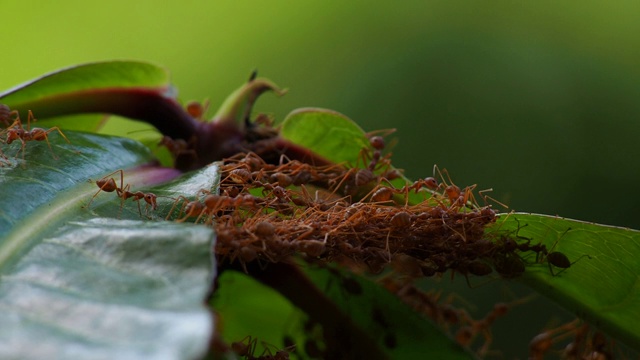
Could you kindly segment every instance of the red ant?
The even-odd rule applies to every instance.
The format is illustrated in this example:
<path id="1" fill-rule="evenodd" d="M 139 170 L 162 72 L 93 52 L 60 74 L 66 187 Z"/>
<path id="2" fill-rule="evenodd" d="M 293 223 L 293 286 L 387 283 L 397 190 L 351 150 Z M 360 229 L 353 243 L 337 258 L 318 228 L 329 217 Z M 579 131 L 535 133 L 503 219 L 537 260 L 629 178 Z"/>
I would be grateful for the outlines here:
<path id="1" fill-rule="evenodd" d="M 70 144 L 68 139 L 58 127 L 52 127 L 47 130 L 40 128 L 35 128 L 31 129 L 31 121 L 36 121 L 31 110 L 28 111 L 27 130 L 23 128 L 21 119 L 18 117 L 4 130 L 0 134 L 6 134 L 5 142 L 9 144 L 18 139 L 21 143 L 21 150 L 24 158 L 25 149 L 27 141 L 46 141 L 54 159 L 58 159 L 54 153 L 48 139 L 48 134 L 53 131 L 57 131 L 63 137 L 66 142 Z M 2 121 L 4 122 L 7 118 L 4 115 L 6 105 L 2 109 L 3 115 Z M 8 114 L 13 114 L 18 112 L 14 110 Z"/>
<path id="2" fill-rule="evenodd" d="M 470 346 L 478 334 L 482 335 L 484 339 L 483 345 L 478 349 L 477 353 L 481 358 L 485 358 L 488 352 L 493 339 L 491 332 L 491 325 L 499 318 L 505 316 L 508 311 L 515 306 L 528 302 L 533 296 L 530 296 L 515 300 L 509 303 L 496 303 L 491 311 L 483 318 L 479 320 L 475 320 L 464 310 L 459 310 L 458 313 L 463 323 L 468 324 L 459 328 L 455 336 L 456 341 L 461 345 L 466 346 Z"/>
<path id="3" fill-rule="evenodd" d="M 0 104 L 0 122 L 2 122 L 6 127 L 10 127 L 11 123 L 16 120 L 13 116 L 18 117 L 19 115 L 17 110 L 11 110 L 10 107 L 4 104 Z"/>
<path id="4" fill-rule="evenodd" d="M 173 139 L 168 136 L 163 136 L 158 145 L 165 146 L 171 154 L 174 160 L 181 156 L 188 155 L 193 157 L 197 157 L 197 153 L 194 149 L 195 143 L 195 137 L 188 142 L 183 139 Z"/>
<path id="5" fill-rule="evenodd" d="M 371 159 L 366 168 L 372 172 L 382 169 L 388 170 L 391 166 L 390 158 L 392 154 L 388 154 L 382 158 L 382 152 L 386 146 L 384 136 L 388 136 L 396 131 L 396 129 L 388 129 L 384 130 L 374 131 L 366 134 L 369 140 L 369 145 L 374 149 L 371 153 Z M 369 153 L 369 149 L 365 148 L 361 153 L 365 164 Z M 390 173 L 393 171 L 384 171 L 384 173 Z M 379 133 L 383 135 L 374 135 Z"/>
<path id="6" fill-rule="evenodd" d="M 437 166 L 438 165 L 434 165 L 433 173 L 434 177 L 424 179 L 432 182 L 431 186 L 437 185 L 436 189 L 431 188 L 433 191 L 443 187 L 443 194 L 450 202 L 450 207 L 460 208 L 465 207 L 479 209 L 480 207 L 478 202 L 475 198 L 473 192 L 477 186 L 477 184 L 465 187 L 462 189 L 453 183 L 447 170 L 443 169 L 441 172 Z M 508 206 L 497 200 L 483 193 L 493 191 L 493 189 L 486 189 L 477 192 L 483 198 L 486 204 L 489 199 L 508 210 Z M 438 185 L 435 181 L 435 177 L 436 171 L 443 182 Z M 450 185 L 447 185 L 443 173 L 447 175 Z"/>
<path id="7" fill-rule="evenodd" d="M 202 103 L 195 101 L 191 101 L 187 103 L 185 107 L 187 112 L 193 117 L 198 120 L 204 120 L 204 117 L 209 107 L 210 103 L 208 99 L 207 99 Z"/>
<path id="8" fill-rule="evenodd" d="M 571 335 L 578 332 L 580 329 L 578 328 L 580 320 L 576 319 L 572 321 L 555 328 L 547 330 L 535 336 L 529 344 L 529 351 L 530 349 L 529 359 L 540 360 L 544 359 L 546 352 L 547 354 L 554 344 Z"/>
<path id="9" fill-rule="evenodd" d="M 169 212 L 165 220 L 169 220 L 170 217 L 174 209 L 181 200 L 185 200 L 181 208 L 178 216 L 184 212 L 185 216 L 176 220 L 176 222 L 183 222 L 191 217 L 198 216 L 198 221 L 201 216 L 205 214 L 206 209 L 205 205 L 201 202 L 197 200 L 191 201 L 182 195 L 177 198 Z"/>
<path id="10" fill-rule="evenodd" d="M 142 215 L 139 201 L 142 199 L 147 203 L 147 214 L 149 205 L 154 210 L 158 209 L 156 201 L 157 197 L 154 193 L 144 193 L 140 191 L 134 192 L 129 191 L 130 185 L 124 185 L 124 174 L 123 170 L 117 170 L 96 181 L 96 185 L 100 188 L 92 197 L 85 207 L 88 207 L 91 203 L 101 191 L 110 192 L 116 192 L 117 196 L 121 198 L 121 210 L 125 200 L 132 198 L 137 202 L 140 215 Z M 117 173 L 120 173 L 120 184 L 119 188 L 115 181 L 111 176 Z"/>
<path id="11" fill-rule="evenodd" d="M 182 200 L 184 200 L 183 206 L 181 207 L 180 214 L 184 211 L 185 215 L 183 218 L 179 218 L 176 222 L 182 222 L 190 217 L 197 216 L 196 221 L 197 224 L 203 216 L 216 214 L 219 211 L 229 207 L 239 208 L 241 206 L 253 207 L 260 199 L 248 194 L 235 197 L 231 197 L 224 195 L 212 194 L 207 190 L 201 189 L 198 194 L 202 193 L 206 195 L 201 203 L 199 200 L 189 201 L 185 196 L 179 196 L 174 203 L 166 219 L 168 220 L 177 204 Z M 213 220 L 208 218 L 204 223 L 208 224 Z"/>

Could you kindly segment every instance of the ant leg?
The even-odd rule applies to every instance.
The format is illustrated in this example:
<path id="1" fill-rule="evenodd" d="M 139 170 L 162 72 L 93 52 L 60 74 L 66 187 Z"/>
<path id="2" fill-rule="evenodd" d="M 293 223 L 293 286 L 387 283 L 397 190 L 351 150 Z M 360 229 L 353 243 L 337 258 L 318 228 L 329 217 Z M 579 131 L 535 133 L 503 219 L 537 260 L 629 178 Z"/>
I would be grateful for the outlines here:
<path id="1" fill-rule="evenodd" d="M 168 221 L 175 208 L 180 201 L 184 199 L 183 204 L 178 214 L 178 218 L 181 215 L 184 208 L 189 201 L 187 198 L 181 195 L 179 195 L 177 199 L 174 202 L 174 203 L 169 211 L 167 217 L 164 219 Z"/>
<path id="2" fill-rule="evenodd" d="M 130 184 L 127 184 L 124 188 L 116 189 L 117 195 L 121 198 L 121 202 L 118 214 L 118 219 L 119 217 L 120 219 L 123 208 L 125 200 L 131 197 L 135 197 L 135 194 L 129 191 L 130 189 Z M 138 203 L 139 212 L 141 212 L 140 208 Z"/>
<path id="3" fill-rule="evenodd" d="M 56 127 L 52 127 L 45 131 L 45 135 L 46 133 L 47 135 L 51 132 L 55 130 L 56 131 L 60 134 L 67 143 L 71 144 L 71 143 L 61 130 L 60 131 L 59 127 L 55 126 Z"/>
<path id="4" fill-rule="evenodd" d="M 9 159 L 0 149 L 0 167 L 5 167 L 3 166 L 7 165 L 11 164 Z"/>
<path id="5" fill-rule="evenodd" d="M 53 127 L 47 130 L 39 128 L 34 128 L 31 132 L 31 138 L 36 141 L 40 141 L 44 140 L 47 144 L 53 157 L 57 160 L 58 158 L 53 151 L 53 150 L 48 139 L 48 134 L 53 131 L 57 131 L 64 139 L 67 143 L 71 144 L 67 137 L 66 137 L 58 127 Z"/>
<path id="6" fill-rule="evenodd" d="M 505 209 L 509 209 L 509 207 L 505 204 L 501 202 L 494 198 L 484 194 L 484 193 L 489 192 L 494 190 L 491 188 L 483 190 L 477 192 L 482 197 L 485 202 L 485 204 L 488 204 L 488 199 L 501 206 L 505 208 Z"/>
<path id="7" fill-rule="evenodd" d="M 520 221 L 516 218 L 514 217 L 515 222 L 516 220 L 517 225 L 517 229 L 515 234 L 516 238 L 527 240 L 530 242 L 533 239 L 519 235 L 519 231 L 523 228 L 527 227 L 529 224 L 520 225 Z"/>
<path id="8" fill-rule="evenodd" d="M 25 158 L 25 152 L 26 144 L 25 142 L 22 138 L 18 138 L 18 139 L 21 143 L 20 149 L 18 151 L 14 156 L 14 158 L 17 158 L 20 153 L 21 151 L 22 153 L 22 160 L 26 159 Z"/>

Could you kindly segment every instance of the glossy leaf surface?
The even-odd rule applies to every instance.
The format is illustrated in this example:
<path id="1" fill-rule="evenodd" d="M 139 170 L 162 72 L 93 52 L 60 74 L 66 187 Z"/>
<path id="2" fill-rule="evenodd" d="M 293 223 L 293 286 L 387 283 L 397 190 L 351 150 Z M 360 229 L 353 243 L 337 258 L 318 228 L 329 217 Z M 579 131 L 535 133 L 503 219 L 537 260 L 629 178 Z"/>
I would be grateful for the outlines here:
<path id="1" fill-rule="evenodd" d="M 205 353 L 213 329 L 209 314 L 202 304 L 213 274 L 211 248 L 214 236 L 212 230 L 205 227 L 159 221 L 174 202 L 171 198 L 159 196 L 156 213 L 129 200 L 123 204 L 114 193 L 100 192 L 87 208 L 87 204 L 98 189 L 93 181 L 117 169 L 136 167 L 126 171 L 124 181 L 135 191 L 153 192 L 160 196 L 211 186 L 216 181 L 217 169 L 210 167 L 157 189 L 148 186 L 176 178 L 176 170 L 143 165 L 151 160 L 149 151 L 138 143 L 125 139 L 67 132 L 71 146 L 55 135 L 50 138 L 58 160 L 53 159 L 46 143 L 27 143 L 25 158 L 9 158 L 9 163 L 0 169 L 0 195 L 8 202 L 3 202 L 0 247 L 0 324 L 0 357 L 28 359 L 51 358 L 141 358 L 190 359 Z M 18 147 L 4 145 L 3 152 L 13 154 Z M 119 172 L 111 176 L 120 184 Z"/>

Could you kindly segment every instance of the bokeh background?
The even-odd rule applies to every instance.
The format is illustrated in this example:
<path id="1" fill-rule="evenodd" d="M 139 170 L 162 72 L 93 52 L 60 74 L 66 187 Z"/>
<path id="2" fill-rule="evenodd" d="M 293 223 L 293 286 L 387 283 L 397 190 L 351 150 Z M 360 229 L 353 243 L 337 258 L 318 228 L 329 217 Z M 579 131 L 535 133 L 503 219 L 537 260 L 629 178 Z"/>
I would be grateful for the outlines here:
<path id="1" fill-rule="evenodd" d="M 326 107 L 342 112 L 367 129 L 396 128 L 399 142 L 393 151 L 396 164 L 411 178 L 431 176 L 434 163 L 448 170 L 457 185 L 478 184 L 478 189 L 494 188 L 493 196 L 519 211 L 542 213 L 640 229 L 639 149 L 640 119 L 640 23 L 637 18 L 640 5 L 635 1 L 569 3 L 550 1 L 522 2 L 501 1 L 491 2 L 406 1 L 373 4 L 365 1 L 285 1 L 271 2 L 186 0 L 179 3 L 113 0 L 99 4 L 76 0 L 60 2 L 0 1 L 2 19 L 0 69 L 0 89 L 5 89 L 61 67 L 97 60 L 134 59 L 151 61 L 169 68 L 182 100 L 211 100 L 213 110 L 255 70 L 291 91 L 282 99 L 267 95 L 258 103 L 257 110 L 273 113 L 280 120 L 293 108 L 308 106 Z"/>
<path id="2" fill-rule="evenodd" d="M 396 128 L 398 143 L 393 149 L 394 161 L 411 178 L 431 176 L 434 163 L 448 170 L 457 185 L 478 184 L 478 189 L 494 188 L 493 196 L 518 211 L 541 213 L 640 229 L 640 22 L 638 18 L 640 3 L 633 1 L 602 2 L 512 1 L 475 2 L 413 1 L 374 3 L 367 1 L 185 1 L 177 2 L 111 0 L 98 3 L 74 0 L 45 2 L 27 1 L 0 1 L 1 26 L 0 91 L 56 69 L 85 62 L 114 59 L 134 59 L 155 62 L 169 68 L 182 100 L 211 100 L 211 114 L 229 93 L 245 81 L 253 69 L 291 91 L 281 99 L 268 94 L 259 101 L 256 110 L 272 113 L 281 121 L 294 108 L 312 106 L 334 109 L 352 118 L 366 130 Z"/>

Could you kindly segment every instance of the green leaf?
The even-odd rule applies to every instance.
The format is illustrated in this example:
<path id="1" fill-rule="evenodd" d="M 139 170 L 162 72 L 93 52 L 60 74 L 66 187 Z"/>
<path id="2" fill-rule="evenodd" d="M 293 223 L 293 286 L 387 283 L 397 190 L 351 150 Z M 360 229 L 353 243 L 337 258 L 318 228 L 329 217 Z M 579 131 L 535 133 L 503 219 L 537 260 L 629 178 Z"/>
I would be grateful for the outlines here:
<path id="1" fill-rule="evenodd" d="M 67 132 L 66 135 L 71 144 L 67 143 L 53 131 L 49 137 L 52 147 L 51 152 L 46 143 L 33 141 L 26 143 L 23 154 L 19 142 L 15 142 L 9 146 L 5 146 L 1 149 L 7 156 L 16 155 L 7 160 L 5 166 L 0 169 L 0 190 L 4 205 L 0 219 L 0 235 L 6 236 L 8 231 L 26 223 L 25 218 L 33 215 L 37 210 L 43 213 L 34 219 L 57 216 L 59 212 L 39 209 L 48 203 L 51 208 L 53 198 L 65 199 L 63 201 L 75 201 L 80 206 L 80 199 L 77 195 L 78 188 L 86 188 L 86 191 L 95 191 L 95 185 L 88 184 L 87 180 L 114 170 L 145 164 L 152 160 L 150 152 L 138 143 L 127 139 L 106 137 L 98 135 Z M 42 224 L 51 222 L 42 220 Z M 61 206 L 65 208 L 66 202 Z"/>
<path id="2" fill-rule="evenodd" d="M 365 159 L 364 150 L 372 151 L 372 147 L 366 133 L 354 121 L 342 114 L 331 110 L 316 108 L 303 108 L 292 111 L 283 122 L 281 128 L 281 137 L 318 155 L 321 159 L 335 163 L 345 163 L 351 167 L 367 168 L 370 159 Z M 431 192 L 413 192 L 409 194 L 409 202 L 418 203 L 431 198 Z M 410 182 L 406 177 L 401 176 L 389 182 L 396 188 L 401 188 Z M 395 195 L 396 202 L 400 204 L 405 202 L 404 196 Z M 365 187 L 362 196 L 368 193 L 373 189 Z"/>
<path id="3" fill-rule="evenodd" d="M 93 92 L 110 88 L 141 88 L 156 89 L 163 93 L 169 91 L 169 75 L 165 69 L 149 63 L 133 61 L 109 61 L 78 65 L 59 70 L 22 84 L 6 91 L 0 95 L 0 101 L 21 112 L 25 118 L 27 110 L 32 110 L 37 117 L 47 117 L 65 113 L 63 105 L 65 98 L 73 97 L 84 92 Z M 58 125 L 63 128 L 84 131 L 96 131 L 103 121 L 103 116 L 99 115 L 91 117 L 83 116 L 63 116 L 51 121 L 46 120 L 39 122 L 39 126 L 51 127 Z"/>
<path id="4" fill-rule="evenodd" d="M 224 329 L 222 336 L 227 343 L 238 342 L 248 336 L 259 340 L 259 346 L 263 342 L 281 349 L 286 347 L 283 340 L 286 335 L 302 335 L 302 333 L 291 334 L 293 324 L 297 323 L 301 315 L 291 302 L 273 289 L 258 282 L 246 274 L 234 271 L 224 271 L 217 279 L 217 288 L 212 300 L 212 306 L 220 316 Z M 261 354 L 264 349 L 257 349 L 255 354 Z M 303 351 L 302 346 L 298 346 L 299 351 Z"/>
<path id="5" fill-rule="evenodd" d="M 40 77 L 10 89 L 0 94 L 0 100 L 15 109 L 24 109 L 28 104 L 50 98 L 66 96 L 75 92 L 90 91 L 106 88 L 140 88 L 157 89 L 163 92 L 169 92 L 169 76 L 166 69 L 146 62 L 130 61 L 110 61 L 85 64 L 65 68 Z"/>
<path id="6" fill-rule="evenodd" d="M 331 110 L 315 108 L 303 108 L 291 112 L 282 123 L 281 132 L 282 137 L 294 143 L 310 149 L 326 159 L 336 163 L 348 162 L 354 167 L 362 149 L 369 147 L 369 142 L 363 130 L 349 118 L 337 112 Z"/>
<path id="7" fill-rule="evenodd" d="M 395 296 L 375 282 L 337 269 L 327 268 L 305 267 L 305 272 L 316 285 L 356 326 L 364 331 L 372 341 L 371 346 L 376 346 L 380 353 L 391 359 L 431 358 L 444 359 L 469 359 L 473 357 L 426 318 L 418 314 L 403 303 Z"/>
<path id="8" fill-rule="evenodd" d="M 133 61 L 108 61 L 74 66 L 51 73 L 16 87 L 0 94 L 0 101 L 18 112 L 26 123 L 27 111 L 31 110 L 37 119 L 67 116 L 47 125 L 69 128 L 95 130 L 101 122 L 101 118 L 95 116 L 69 117 L 70 115 L 87 114 L 112 114 L 146 122 L 154 126 L 161 132 L 179 138 L 189 139 L 195 133 L 196 121 L 175 101 L 175 93 L 169 82 L 169 74 L 165 69 L 149 63 Z"/>
<path id="9" fill-rule="evenodd" d="M 330 358 L 339 357 L 377 359 L 420 357 L 446 359 L 474 358 L 429 321 L 404 304 L 400 300 L 378 284 L 367 279 L 332 268 L 318 267 L 301 262 L 299 266 L 284 263 L 272 264 L 263 268 L 253 263 L 247 264 L 248 273 L 263 284 L 244 281 L 233 275 L 231 282 L 225 270 L 221 277 L 222 281 L 214 299 L 215 309 L 222 309 L 222 322 L 226 323 L 228 313 L 232 320 L 245 322 L 231 324 L 234 338 L 226 338 L 230 341 L 238 341 L 248 335 L 260 334 L 260 340 L 265 340 L 280 348 L 284 346 L 283 337 L 288 337 L 296 346 L 296 354 L 303 358 L 316 358 L 310 348 L 327 349 L 321 357 Z M 251 299 L 232 300 L 241 298 L 248 293 L 252 294 L 252 298 L 263 300 L 255 309 Z M 272 326 L 268 334 L 259 319 L 266 319 L 268 326 Z M 232 264 L 232 268 L 242 271 L 241 266 Z M 275 309 L 275 314 L 271 314 L 271 303 Z M 287 320 L 277 319 L 277 314 Z M 280 298 L 272 291 L 280 292 Z"/>
<path id="10" fill-rule="evenodd" d="M 213 276 L 211 253 L 213 231 L 207 227 L 161 221 L 144 221 L 148 211 L 131 200 L 123 202 L 113 193 L 98 190 L 94 181 L 115 170 L 137 166 L 124 172 L 124 181 L 134 191 L 152 192 L 158 195 L 158 211 L 149 210 L 149 217 L 162 220 L 174 203 L 173 194 L 194 194 L 201 188 L 211 188 L 216 181 L 217 167 L 212 166 L 155 188 L 147 187 L 174 178 L 179 174 L 175 170 L 146 165 L 152 158 L 147 148 L 132 140 L 71 132 L 66 133 L 71 145 L 53 134 L 50 139 L 57 161 L 45 143 L 28 142 L 23 160 L 10 158 L 10 164 L 0 169 L 0 196 L 5 200 L 0 219 L 0 328 L 0 357 L 25 359 L 58 358 L 145 358 L 192 359 L 205 353 L 213 330 L 209 312 L 202 304 Z M 5 154 L 12 154 L 21 148 L 13 145 L 2 147 Z M 119 172 L 110 176 L 120 183 Z"/>
<path id="11" fill-rule="evenodd" d="M 515 213 L 507 216 L 495 225 L 495 229 L 524 238 L 516 239 L 520 242 L 526 242 L 525 237 L 531 239 L 531 244 L 542 243 L 548 248 L 549 252 L 556 251 L 565 254 L 573 264 L 567 270 L 553 266 L 554 277 L 549 267 L 549 262 L 535 263 L 535 254 L 524 259 L 530 264 L 523 275 L 519 280 L 589 322 L 596 325 L 604 331 L 638 350 L 640 342 L 640 287 L 638 279 L 640 272 L 640 231 L 615 227 L 544 215 Z"/>

